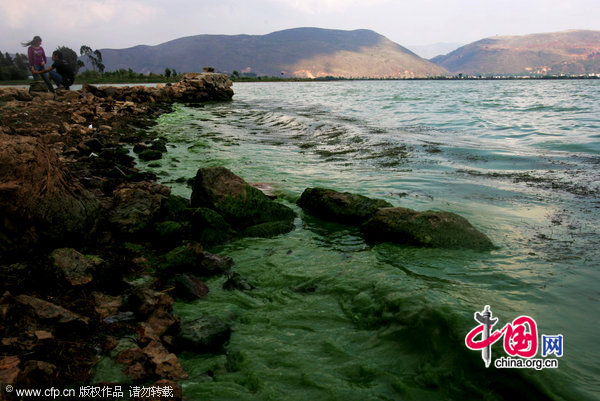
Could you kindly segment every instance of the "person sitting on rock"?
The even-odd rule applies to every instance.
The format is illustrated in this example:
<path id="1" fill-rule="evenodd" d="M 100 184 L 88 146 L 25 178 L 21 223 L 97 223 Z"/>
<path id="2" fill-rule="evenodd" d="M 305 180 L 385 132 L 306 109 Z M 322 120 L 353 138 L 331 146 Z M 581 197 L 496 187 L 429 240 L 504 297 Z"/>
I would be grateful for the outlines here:
<path id="1" fill-rule="evenodd" d="M 52 59 L 54 62 L 51 67 L 45 70 L 41 71 L 35 71 L 34 74 L 40 74 L 49 73 L 51 78 L 56 84 L 59 89 L 64 89 L 69 90 L 69 87 L 74 83 L 75 74 L 71 66 L 63 59 L 63 55 L 61 51 L 55 50 L 52 55 Z"/>
<path id="2" fill-rule="evenodd" d="M 34 36 L 32 40 L 28 42 L 21 44 L 25 47 L 28 47 L 28 59 L 34 79 L 39 81 L 39 74 L 45 82 L 48 88 L 52 92 L 54 92 L 54 89 L 50 80 L 49 79 L 47 74 L 39 72 L 39 71 L 43 70 L 47 60 L 43 47 L 41 46 L 42 40 L 40 36 Z"/>

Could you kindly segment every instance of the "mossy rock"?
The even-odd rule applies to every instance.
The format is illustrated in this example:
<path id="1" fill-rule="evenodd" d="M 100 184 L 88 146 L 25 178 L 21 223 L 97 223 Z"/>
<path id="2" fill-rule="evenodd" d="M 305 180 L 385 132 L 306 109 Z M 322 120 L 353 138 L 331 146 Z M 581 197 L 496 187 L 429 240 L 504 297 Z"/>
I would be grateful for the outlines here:
<path id="1" fill-rule="evenodd" d="M 159 268 L 159 271 L 172 273 L 179 272 L 185 272 L 194 270 L 199 264 L 199 254 L 189 247 L 184 245 L 185 246 L 180 246 L 170 251 L 161 257 Z"/>
<path id="2" fill-rule="evenodd" d="M 392 242 L 416 246 L 450 248 L 461 248 L 479 250 L 490 250 L 494 248 L 492 241 L 484 234 L 473 227 L 465 218 L 450 212 L 440 212 L 434 211 L 418 212 L 414 210 L 403 208 L 381 208 L 370 219 L 361 226 L 361 231 L 367 241 L 372 242 Z"/>
<path id="3" fill-rule="evenodd" d="M 295 228 L 293 221 L 283 220 L 282 221 L 268 222 L 259 224 L 246 228 L 243 233 L 245 236 L 254 237 L 270 238 L 278 235 L 287 233 L 291 231 Z"/>
<path id="4" fill-rule="evenodd" d="M 147 161 L 158 160 L 162 158 L 162 152 L 155 150 L 151 149 L 147 149 L 138 154 L 138 157 L 142 160 Z"/>
<path id="5" fill-rule="evenodd" d="M 352 224 L 357 225 L 362 223 L 372 216 L 379 208 L 394 207 L 389 202 L 379 199 L 374 199 L 358 194 L 354 194 L 347 192 L 339 192 L 334 190 L 322 188 L 307 188 L 300 197 L 298 204 L 301 207 L 308 213 L 324 220 L 347 224 Z"/>
<path id="6" fill-rule="evenodd" d="M 171 220 L 179 221 L 182 217 L 183 212 L 190 207 L 190 203 L 189 199 L 180 196 L 174 195 L 170 195 L 166 200 L 163 206 L 162 210 L 164 215 L 166 219 Z"/>
<path id="7" fill-rule="evenodd" d="M 153 241 L 157 242 L 161 247 L 171 246 L 182 240 L 186 237 L 190 230 L 189 224 L 172 221 L 164 221 L 159 223 L 155 224 L 155 232 L 156 236 Z"/>
<path id="8" fill-rule="evenodd" d="M 237 234 L 235 230 L 230 226 L 220 214 L 213 210 L 205 208 L 186 209 L 187 220 L 191 225 L 191 234 L 192 238 L 207 246 L 225 243 L 234 238 Z"/>
<path id="9" fill-rule="evenodd" d="M 291 208 L 270 199 L 261 191 L 251 186 L 242 179 L 224 167 L 200 168 L 193 182 L 193 188 L 191 203 L 193 207 L 205 207 L 217 211 L 233 228 L 242 230 L 248 227 L 263 223 L 286 220 L 293 221 L 295 217 L 295 213 Z"/>
<path id="10" fill-rule="evenodd" d="M 229 340 L 231 333 L 231 324 L 219 318 L 210 316 L 200 318 L 190 321 L 185 321 L 181 322 L 181 328 L 179 333 L 176 337 L 174 342 L 175 348 L 177 352 L 186 351 L 191 351 L 203 353 L 208 352 L 216 352 L 220 350 L 225 342 Z"/>

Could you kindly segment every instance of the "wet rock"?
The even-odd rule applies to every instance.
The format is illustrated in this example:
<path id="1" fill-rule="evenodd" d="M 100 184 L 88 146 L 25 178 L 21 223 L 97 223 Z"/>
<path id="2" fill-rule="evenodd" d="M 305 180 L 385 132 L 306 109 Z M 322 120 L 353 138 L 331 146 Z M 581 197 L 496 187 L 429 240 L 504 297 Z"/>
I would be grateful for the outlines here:
<path id="1" fill-rule="evenodd" d="M 187 274 L 177 274 L 168 283 L 174 286 L 173 295 L 174 295 L 187 301 L 192 301 L 197 299 L 204 298 L 208 295 L 209 289 L 207 285 L 194 276 Z"/>
<path id="2" fill-rule="evenodd" d="M 162 152 L 157 150 L 149 149 L 139 152 L 138 156 L 140 159 L 145 161 L 158 160 L 162 158 Z"/>
<path id="3" fill-rule="evenodd" d="M 170 194 L 170 189 L 162 185 L 146 182 L 123 184 L 114 191 L 113 198 L 113 205 L 112 210 L 109 216 L 109 220 L 118 231 L 131 234 L 138 233 L 147 229 L 160 214 L 162 206 Z"/>
<path id="4" fill-rule="evenodd" d="M 94 273 L 98 267 L 102 265 L 105 262 L 97 256 L 89 255 L 84 255 L 71 248 L 61 248 L 53 251 L 50 256 L 53 264 L 62 274 L 68 283 L 74 286 L 87 284 L 93 280 Z"/>
<path id="5" fill-rule="evenodd" d="M 298 204 L 301 207 L 307 212 L 315 216 L 325 220 L 346 224 L 361 224 L 373 215 L 379 208 L 394 207 L 389 202 L 379 199 L 374 199 L 366 197 L 362 195 L 322 188 L 307 188 L 300 197 Z"/>
<path id="6" fill-rule="evenodd" d="M 208 252 L 204 252 L 201 259 L 197 273 L 200 275 L 209 276 L 229 273 L 234 265 L 234 261 L 231 257 L 227 256 L 212 254 Z"/>
<path id="7" fill-rule="evenodd" d="M 103 319 L 103 322 L 107 324 L 113 324 L 121 322 L 131 321 L 135 320 L 135 313 L 130 311 L 125 311 L 127 312 L 120 312 L 116 314 L 112 315 L 109 316 Z"/>
<path id="8" fill-rule="evenodd" d="M 237 272 L 233 272 L 228 275 L 228 279 L 223 285 L 223 289 L 227 290 L 231 290 L 250 291 L 256 287 L 250 283 L 243 277 Z"/>
<path id="9" fill-rule="evenodd" d="M 187 212 L 189 221 L 191 225 L 191 234 L 194 239 L 208 246 L 225 243 L 236 237 L 236 233 L 220 214 L 213 210 L 206 208 L 197 208 L 195 209 L 189 209 Z"/>
<path id="10" fill-rule="evenodd" d="M 189 199 L 180 196 L 174 195 L 170 195 L 163 205 L 163 215 L 165 216 L 165 220 L 170 220 L 179 221 L 182 217 L 183 212 L 190 207 L 190 203 Z"/>
<path id="11" fill-rule="evenodd" d="M 197 352 L 218 352 L 224 344 L 229 338 L 231 334 L 231 325 L 216 317 L 209 316 L 189 321 L 182 321 L 180 331 L 174 341 L 174 346 L 178 352 L 187 350 Z"/>
<path id="12" fill-rule="evenodd" d="M 262 223 L 278 221 L 293 221 L 295 217 L 295 212 L 286 206 L 271 200 L 259 190 L 251 186 L 242 179 L 224 167 L 209 167 L 199 169 L 194 180 L 191 201 L 192 207 L 205 207 L 216 211 L 233 227 L 242 229 Z"/>
<path id="13" fill-rule="evenodd" d="M 94 308 L 96 313 L 103 319 L 116 315 L 123 303 L 121 296 L 112 296 L 105 294 L 97 292 L 92 292 L 93 297 L 95 306 Z"/>
<path id="14" fill-rule="evenodd" d="M 43 320 L 50 320 L 60 324 L 75 323 L 79 323 L 87 326 L 89 319 L 86 317 L 81 316 L 62 307 L 46 301 L 27 295 L 23 294 L 15 297 L 15 300 L 22 305 L 29 307 L 36 317 Z"/>
<path id="15" fill-rule="evenodd" d="M 268 222 L 248 227 L 243 231 L 244 236 L 253 237 L 270 238 L 278 235 L 287 233 L 293 230 L 295 227 L 294 222 L 285 220 L 283 221 Z"/>
<path id="16" fill-rule="evenodd" d="M 138 144 L 134 145 L 133 150 L 134 153 L 139 154 L 148 149 L 147 145 L 143 143 L 136 143 Z"/>
<path id="17" fill-rule="evenodd" d="M 153 367 L 154 372 L 159 377 L 177 381 L 183 380 L 188 378 L 188 376 L 181 366 L 175 354 L 169 353 L 161 343 L 157 341 L 153 341 L 143 348 L 144 353 Z"/>
<path id="18" fill-rule="evenodd" d="M 195 246 L 192 244 L 187 244 L 176 248 L 170 251 L 161 257 L 161 262 L 159 268 L 162 271 L 170 274 L 179 273 L 177 272 L 183 273 L 197 270 L 201 260 L 204 257 L 201 246 Z"/>
<path id="19" fill-rule="evenodd" d="M 182 241 L 186 237 L 190 230 L 189 225 L 173 221 L 163 221 L 155 225 L 155 234 L 156 232 L 155 242 L 161 247 L 166 247 L 173 246 Z"/>
<path id="20" fill-rule="evenodd" d="M 0 255 L 33 247 L 43 241 L 45 245 L 56 243 L 80 242 L 93 233 L 100 216 L 100 202 L 78 182 L 60 161 L 56 152 L 52 150 L 40 138 L 8 135 L 0 133 L 0 209 L 0 215 L 4 216 L 0 223 Z"/>
<path id="21" fill-rule="evenodd" d="M 370 219 L 361 226 L 361 231 L 367 240 L 373 242 L 393 242 L 403 244 L 419 246 L 449 248 L 465 248 L 479 250 L 489 250 L 495 247 L 487 236 L 477 230 L 464 218 L 453 213 L 432 211 L 420 212 L 404 208 L 384 208 L 378 210 Z"/>

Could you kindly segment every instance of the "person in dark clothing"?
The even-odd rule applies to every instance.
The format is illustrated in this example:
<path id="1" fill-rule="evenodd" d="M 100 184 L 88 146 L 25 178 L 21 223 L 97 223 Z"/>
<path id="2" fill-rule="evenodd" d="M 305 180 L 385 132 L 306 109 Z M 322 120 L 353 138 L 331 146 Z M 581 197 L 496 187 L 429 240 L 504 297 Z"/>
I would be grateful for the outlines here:
<path id="1" fill-rule="evenodd" d="M 42 71 L 37 71 L 33 74 L 40 74 L 49 73 L 51 78 L 56 84 L 59 89 L 67 89 L 74 83 L 75 74 L 72 68 L 63 58 L 62 54 L 59 50 L 55 50 L 52 55 L 52 59 L 54 62 L 51 67 L 47 69 Z"/>

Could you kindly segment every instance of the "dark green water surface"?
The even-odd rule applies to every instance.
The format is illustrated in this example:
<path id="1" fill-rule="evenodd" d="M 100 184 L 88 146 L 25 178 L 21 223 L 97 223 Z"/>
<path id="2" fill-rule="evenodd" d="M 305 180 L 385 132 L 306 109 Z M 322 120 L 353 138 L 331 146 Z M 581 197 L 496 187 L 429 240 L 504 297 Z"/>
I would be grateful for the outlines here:
<path id="1" fill-rule="evenodd" d="M 191 379 L 183 383 L 184 393 L 191 400 L 471 400 L 517 399 L 517 394 L 534 399 L 596 400 L 600 391 L 600 350 L 597 324 L 600 308 L 600 81 L 588 81 L 370 82 L 236 84 L 234 101 L 197 107 L 177 106 L 175 112 L 163 116 L 154 130 L 170 140 L 169 150 L 159 167 L 140 166 L 156 172 L 175 194 L 189 196 L 192 190 L 180 179 L 193 177 L 199 167 L 224 165 L 249 182 L 271 183 L 283 202 L 299 211 L 295 231 L 272 239 L 246 238 L 212 250 L 233 257 L 236 270 L 257 288 L 250 292 L 221 290 L 224 278 L 209 279 L 209 298 L 191 303 L 176 303 L 175 310 L 185 320 L 208 314 L 232 320 L 234 331 L 224 354 L 215 355 L 182 354 L 180 358 Z M 487 253 L 406 247 L 389 244 L 368 246 L 353 227 L 327 223 L 303 214 L 293 203 L 306 187 L 321 186 L 385 199 L 395 205 L 422 210 L 447 210 L 463 215 L 495 242 L 499 249 Z M 477 325 L 472 315 L 487 304 L 500 321 L 497 328 L 525 314 L 537 321 L 538 336 L 563 334 L 564 352 L 556 369 L 496 369 L 493 360 L 506 355 L 500 341 L 492 346 L 492 367 L 486 368 L 479 352 L 465 347 L 465 335 Z"/>

